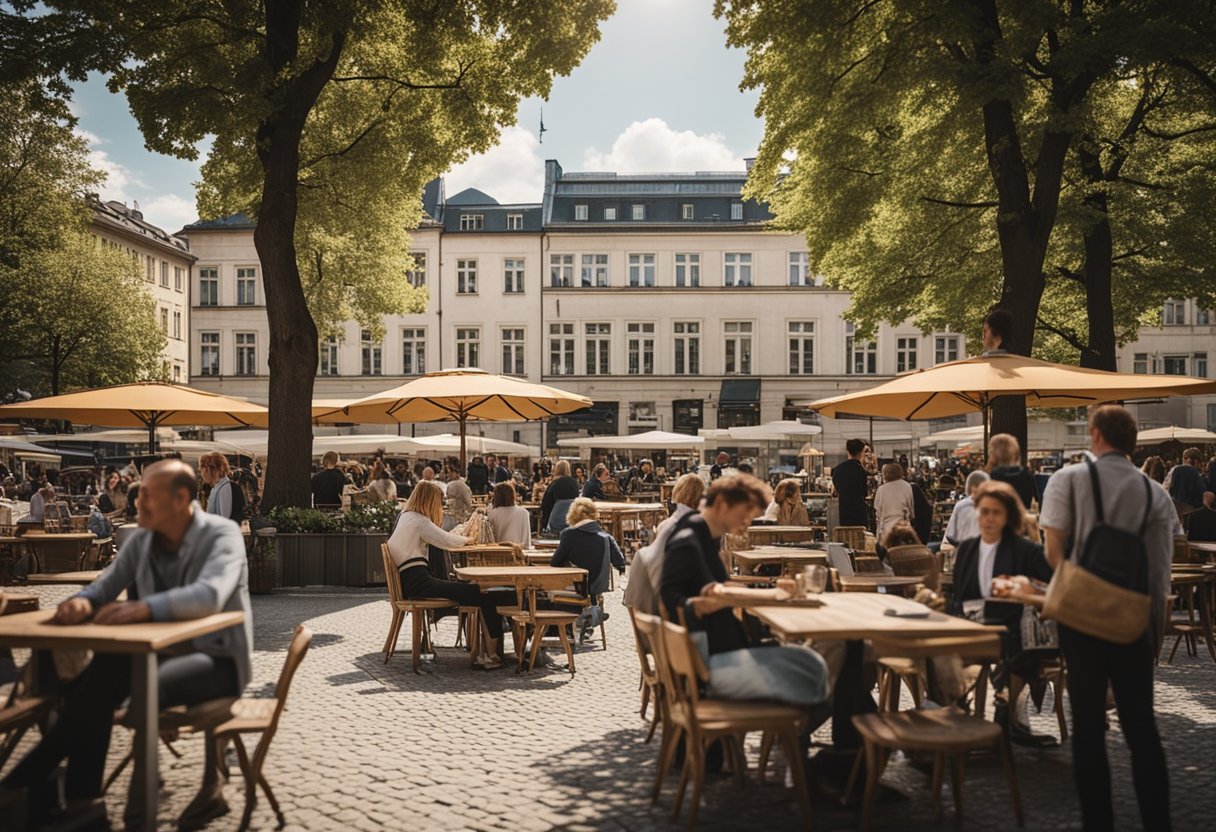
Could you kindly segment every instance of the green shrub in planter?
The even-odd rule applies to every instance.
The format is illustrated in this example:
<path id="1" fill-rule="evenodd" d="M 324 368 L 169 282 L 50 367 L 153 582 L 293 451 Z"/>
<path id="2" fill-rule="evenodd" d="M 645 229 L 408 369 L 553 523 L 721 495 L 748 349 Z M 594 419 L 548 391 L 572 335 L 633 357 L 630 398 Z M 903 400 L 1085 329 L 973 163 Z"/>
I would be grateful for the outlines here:
<path id="1" fill-rule="evenodd" d="M 393 500 L 364 505 L 355 505 L 344 516 L 344 524 L 346 532 L 391 534 L 399 516 L 400 508 L 397 501 Z"/>
<path id="2" fill-rule="evenodd" d="M 339 533 L 343 531 L 343 517 L 335 516 L 314 508 L 276 507 L 269 513 L 268 518 L 279 533 L 289 534 L 294 533 Z"/>

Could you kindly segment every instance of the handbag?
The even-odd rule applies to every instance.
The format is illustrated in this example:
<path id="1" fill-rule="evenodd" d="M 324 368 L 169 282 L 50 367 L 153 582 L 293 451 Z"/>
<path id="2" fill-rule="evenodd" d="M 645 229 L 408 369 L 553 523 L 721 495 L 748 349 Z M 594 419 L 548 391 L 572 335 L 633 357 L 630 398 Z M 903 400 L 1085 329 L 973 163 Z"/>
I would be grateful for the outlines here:
<path id="1" fill-rule="evenodd" d="M 1145 476 L 1146 506 L 1138 534 L 1109 526 L 1105 523 L 1100 486 L 1095 466 L 1087 459 L 1095 503 L 1096 524 L 1089 532 L 1076 563 L 1069 560 L 1062 561 L 1048 586 L 1042 615 L 1081 633 L 1117 644 L 1131 644 L 1143 635 L 1149 624 L 1152 604 L 1149 595 L 1139 590 L 1146 585 L 1146 552 L 1143 541 L 1152 507 L 1152 487 Z"/>

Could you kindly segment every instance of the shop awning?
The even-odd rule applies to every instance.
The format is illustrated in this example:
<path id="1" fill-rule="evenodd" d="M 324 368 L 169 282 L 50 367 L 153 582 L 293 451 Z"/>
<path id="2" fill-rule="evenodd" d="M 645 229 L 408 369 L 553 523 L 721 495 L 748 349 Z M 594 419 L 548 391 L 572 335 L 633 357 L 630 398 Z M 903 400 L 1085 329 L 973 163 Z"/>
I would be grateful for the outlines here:
<path id="1" fill-rule="evenodd" d="M 758 404 L 760 399 L 760 379 L 728 379 L 722 381 L 721 385 L 719 401 L 720 406 L 734 406 Z"/>

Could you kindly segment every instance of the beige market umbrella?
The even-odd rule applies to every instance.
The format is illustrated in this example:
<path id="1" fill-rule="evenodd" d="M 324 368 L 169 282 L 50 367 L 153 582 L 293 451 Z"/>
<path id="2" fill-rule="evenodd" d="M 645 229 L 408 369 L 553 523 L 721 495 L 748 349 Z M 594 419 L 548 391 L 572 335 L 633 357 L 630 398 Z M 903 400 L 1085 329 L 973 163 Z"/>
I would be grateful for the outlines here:
<path id="1" fill-rule="evenodd" d="M 353 422 L 377 424 L 412 422 L 453 421 L 459 424 L 461 466 L 466 462 L 466 426 L 468 421 L 534 421 L 583 409 L 594 404 L 589 398 L 552 387 L 470 368 L 431 372 L 393 389 L 356 400 L 327 414 L 313 415 L 317 422 Z"/>
<path id="2" fill-rule="evenodd" d="M 1170 426 L 1139 431 L 1136 442 L 1140 445 L 1149 445 L 1172 441 L 1205 444 L 1216 443 L 1216 433 L 1201 429 L 1193 428 L 1183 428 L 1175 426 Z"/>
<path id="3" fill-rule="evenodd" d="M 265 407 L 250 402 L 180 385 L 160 382 L 139 382 L 82 391 L 0 406 L 0 417 L 23 419 L 53 419 L 118 428 L 142 427 L 148 430 L 150 452 L 155 452 L 157 443 L 156 428 L 162 426 L 203 425 L 221 427 L 266 426 L 268 413 Z"/>
<path id="4" fill-rule="evenodd" d="M 824 415 L 834 417 L 846 415 L 907 420 L 944 418 L 982 410 L 986 427 L 987 413 L 993 399 L 1008 395 L 1024 396 L 1027 407 L 1079 407 L 1114 401 L 1216 393 L 1216 382 L 1184 376 L 1116 373 L 1049 362 L 1010 353 L 996 353 L 950 362 L 907 373 L 868 389 L 813 402 L 808 407 Z"/>

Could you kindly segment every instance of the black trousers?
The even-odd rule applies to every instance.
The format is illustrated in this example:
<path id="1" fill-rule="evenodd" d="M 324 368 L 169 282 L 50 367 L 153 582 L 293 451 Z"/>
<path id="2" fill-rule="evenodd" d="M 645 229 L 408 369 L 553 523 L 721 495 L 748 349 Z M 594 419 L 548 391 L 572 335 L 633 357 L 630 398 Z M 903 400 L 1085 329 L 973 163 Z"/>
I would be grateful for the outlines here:
<path id="1" fill-rule="evenodd" d="M 67 691 L 61 713 L 51 729 L 3 781 L 6 786 L 31 788 L 31 819 L 44 815 L 54 794 L 44 787 L 61 760 L 68 759 L 64 793 L 68 799 L 92 799 L 100 796 L 114 713 L 131 694 L 132 662 L 128 656 L 98 653 Z M 240 696 L 235 663 L 231 660 L 196 652 L 191 654 L 161 658 L 158 670 L 159 704 L 162 709 L 180 705 L 191 706 L 211 699 Z"/>
<path id="2" fill-rule="evenodd" d="M 496 609 L 501 600 L 483 592 L 474 584 L 455 581 L 440 580 L 432 576 L 426 567 L 420 565 L 411 567 L 401 572 L 402 587 L 404 595 L 407 599 L 420 598 L 436 598 L 452 600 L 466 606 L 479 606 L 482 618 L 491 638 L 500 639 L 503 633 L 502 620 Z"/>
<path id="3" fill-rule="evenodd" d="M 1113 829 L 1112 788 L 1105 741 L 1106 724 L 1105 709 L 1108 682 L 1113 692 L 1120 724 L 1132 756 L 1133 777 L 1143 828 L 1157 832 L 1171 829 L 1167 764 L 1153 713 L 1153 652 L 1148 635 L 1131 645 L 1118 645 L 1083 634 L 1059 625 L 1059 641 L 1068 667 L 1067 683 L 1073 717 L 1073 769 L 1082 811 L 1083 828 L 1088 832 L 1099 832 Z"/>

